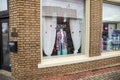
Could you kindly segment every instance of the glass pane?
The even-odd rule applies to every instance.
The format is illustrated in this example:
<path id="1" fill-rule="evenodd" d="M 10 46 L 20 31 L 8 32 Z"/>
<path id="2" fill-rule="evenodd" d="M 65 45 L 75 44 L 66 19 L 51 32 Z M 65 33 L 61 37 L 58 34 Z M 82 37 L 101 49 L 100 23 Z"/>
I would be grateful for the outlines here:
<path id="1" fill-rule="evenodd" d="M 82 33 L 84 18 L 84 0 L 43 0 L 42 9 L 42 23 L 43 21 L 42 28 L 42 35 L 43 43 L 42 41 L 43 55 L 46 56 L 58 56 L 72 54 L 77 54 L 81 53 L 82 41 Z"/>
<path id="2" fill-rule="evenodd" d="M 9 66 L 10 64 L 10 56 L 8 46 L 8 40 L 9 36 L 8 27 L 8 23 L 2 23 L 2 35 L 3 49 L 3 65 L 5 66 Z"/>
<path id="3" fill-rule="evenodd" d="M 103 25 L 103 29 L 102 42 L 102 51 L 115 51 L 120 50 L 120 31 L 119 26 L 116 25 L 118 24 L 104 23 Z"/>
<path id="4" fill-rule="evenodd" d="M 102 51 L 116 51 L 120 50 L 120 17 L 119 19 L 120 15 L 120 6 L 111 4 L 108 4 L 104 3 L 103 6 L 103 25 L 102 40 Z"/>

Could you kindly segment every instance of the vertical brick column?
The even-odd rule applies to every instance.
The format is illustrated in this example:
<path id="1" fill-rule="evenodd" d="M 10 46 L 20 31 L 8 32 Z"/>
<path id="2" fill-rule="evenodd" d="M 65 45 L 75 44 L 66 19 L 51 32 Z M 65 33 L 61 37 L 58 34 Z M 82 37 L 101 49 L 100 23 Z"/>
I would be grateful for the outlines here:
<path id="1" fill-rule="evenodd" d="M 99 56 L 101 53 L 101 46 L 102 32 L 102 6 L 103 0 L 90 0 L 90 6 L 91 4 L 90 9 L 91 9 L 90 12 L 90 43 L 89 56 L 91 57 L 95 56 Z"/>
<path id="2" fill-rule="evenodd" d="M 38 64 L 40 61 L 40 30 L 40 0 L 10 0 L 10 28 L 11 32 L 15 32 L 19 35 L 17 36 L 12 36 L 11 35 L 10 40 L 19 42 L 18 43 L 18 51 L 15 55 L 15 53 L 11 53 L 12 72 L 12 74 L 15 78 L 15 80 L 28 80 L 21 77 L 31 74 L 37 73 L 38 65 Z"/>

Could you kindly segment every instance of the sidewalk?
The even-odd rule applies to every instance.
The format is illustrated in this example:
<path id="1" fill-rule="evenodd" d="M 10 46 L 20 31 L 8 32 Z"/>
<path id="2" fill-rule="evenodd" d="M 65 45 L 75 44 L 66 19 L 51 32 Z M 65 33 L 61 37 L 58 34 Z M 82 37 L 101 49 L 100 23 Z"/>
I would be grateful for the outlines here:
<path id="1" fill-rule="evenodd" d="M 40 79 L 38 80 L 120 80 L 120 70 L 116 71 L 108 72 L 105 73 L 95 74 L 91 76 L 83 77 L 79 78 L 80 76 L 76 78 L 77 77 L 70 77 L 72 76 L 64 77 L 56 77 L 52 78 Z M 82 76 L 83 76 L 83 75 L 82 74 Z"/>
<path id="2" fill-rule="evenodd" d="M 80 80 L 120 80 L 120 69 L 119 71 L 115 71 L 102 74 L 92 76 L 81 79 L 77 79 Z"/>
<path id="3" fill-rule="evenodd" d="M 96 70 L 83 72 L 75 74 L 64 75 L 51 77 L 47 78 L 43 78 L 35 79 L 33 80 L 120 80 L 120 66 L 116 66 L 114 67 L 110 67 Z M 13 80 L 10 72 L 4 71 L 5 70 L 0 70 L 0 80 Z M 26 80 L 30 80 L 32 79 L 28 79 Z M 34 76 L 33 74 L 32 76 Z"/>
<path id="4" fill-rule="evenodd" d="M 3 70 L 0 70 L 0 80 L 13 80 L 11 76 L 11 73 Z"/>
<path id="5" fill-rule="evenodd" d="M 120 80 L 120 66 L 113 66 L 115 67 L 110 67 L 96 70 L 87 71 L 75 74 L 66 75 L 62 76 L 64 75 L 59 76 L 55 76 L 47 78 L 39 78 L 39 80 Z"/>
<path id="6" fill-rule="evenodd" d="M 0 74 L 0 80 L 13 80 L 11 78 L 4 75 Z"/>

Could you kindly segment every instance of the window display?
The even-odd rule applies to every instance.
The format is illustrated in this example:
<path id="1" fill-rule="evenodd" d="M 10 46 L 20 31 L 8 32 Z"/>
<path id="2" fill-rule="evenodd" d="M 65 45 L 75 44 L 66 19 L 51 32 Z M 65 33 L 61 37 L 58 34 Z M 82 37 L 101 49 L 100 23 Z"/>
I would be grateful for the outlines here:
<path id="1" fill-rule="evenodd" d="M 106 23 L 104 24 L 103 25 L 103 29 L 102 42 L 102 51 L 113 51 L 120 50 L 120 31 L 117 26 L 117 24 L 114 24 Z"/>
<path id="2" fill-rule="evenodd" d="M 120 22 L 120 17 L 119 19 L 120 15 L 119 16 L 120 12 L 120 6 L 118 5 L 104 3 L 103 6 L 103 25 L 102 40 L 102 44 L 101 42 L 102 46 L 102 51 L 116 51 L 120 50 L 120 24 L 119 26 Z"/>
<path id="3" fill-rule="evenodd" d="M 63 56 L 71 54 L 77 54 L 81 53 L 82 43 L 81 45 L 82 39 L 82 34 L 84 23 L 84 0 L 43 0 L 42 9 L 42 42 L 43 56 Z"/>

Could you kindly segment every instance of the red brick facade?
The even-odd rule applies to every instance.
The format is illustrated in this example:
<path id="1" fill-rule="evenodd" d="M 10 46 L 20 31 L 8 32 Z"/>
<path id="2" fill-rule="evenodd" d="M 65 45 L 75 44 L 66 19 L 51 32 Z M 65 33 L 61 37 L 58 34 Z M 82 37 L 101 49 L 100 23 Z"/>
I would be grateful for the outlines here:
<path id="1" fill-rule="evenodd" d="M 90 52 L 89 50 L 89 56 L 93 57 L 91 56 L 97 56 L 101 55 L 101 42 L 102 34 L 101 36 L 102 32 L 102 5 L 103 1 L 101 0 L 89 0 L 91 1 L 90 4 L 90 9 L 91 7 L 90 12 L 90 50 L 89 48 Z"/>

